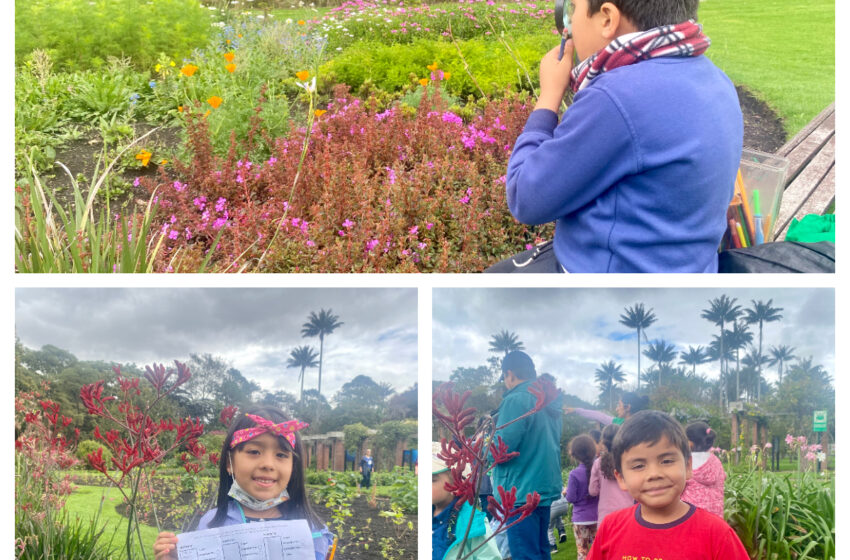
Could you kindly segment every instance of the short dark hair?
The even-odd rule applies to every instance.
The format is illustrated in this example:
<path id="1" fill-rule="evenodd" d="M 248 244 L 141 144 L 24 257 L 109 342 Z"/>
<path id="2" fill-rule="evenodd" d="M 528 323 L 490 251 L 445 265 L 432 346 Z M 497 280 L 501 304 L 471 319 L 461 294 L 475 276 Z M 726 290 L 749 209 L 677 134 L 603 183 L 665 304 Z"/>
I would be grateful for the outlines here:
<path id="1" fill-rule="evenodd" d="M 690 19 L 696 19 L 699 0 L 588 0 L 588 16 L 595 14 L 606 1 L 615 5 L 623 15 L 637 27 L 641 32 L 658 26 L 677 24 Z"/>
<path id="2" fill-rule="evenodd" d="M 693 443 L 693 451 L 701 452 L 708 451 L 713 445 L 717 433 L 706 423 L 701 421 L 697 421 L 688 425 L 685 430 L 688 440 Z"/>
<path id="3" fill-rule="evenodd" d="M 591 437 L 592 437 L 596 444 L 599 444 L 601 440 L 602 436 L 602 432 L 600 430 L 594 429 L 588 432 Z"/>
<path id="4" fill-rule="evenodd" d="M 653 410 L 643 410 L 629 417 L 621 426 L 613 440 L 613 451 L 615 468 L 618 472 L 622 472 L 621 460 L 624 452 L 642 443 L 656 443 L 666 436 L 670 443 L 681 450 L 686 462 L 691 456 L 687 437 L 683 428 L 674 418 L 664 412 Z"/>
<path id="5" fill-rule="evenodd" d="M 510 371 L 519 379 L 535 379 L 537 376 L 535 367 L 531 358 L 524 352 L 516 350 L 509 353 L 502 359 L 502 378 Z"/>
<path id="6" fill-rule="evenodd" d="M 637 393 L 629 391 L 622 394 L 620 399 L 624 406 L 629 406 L 628 414 L 634 414 L 642 410 L 645 410 L 649 405 L 649 397 L 646 395 L 638 395 Z"/>

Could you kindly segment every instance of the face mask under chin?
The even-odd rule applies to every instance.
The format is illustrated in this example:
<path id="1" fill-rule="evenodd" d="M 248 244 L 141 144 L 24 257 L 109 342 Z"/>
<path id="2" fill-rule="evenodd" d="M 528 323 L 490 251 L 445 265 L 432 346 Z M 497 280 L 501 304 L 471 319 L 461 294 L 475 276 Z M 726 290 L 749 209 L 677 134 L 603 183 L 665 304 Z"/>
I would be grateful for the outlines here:
<path id="1" fill-rule="evenodd" d="M 255 511 L 266 511 L 277 506 L 287 500 L 290 496 L 285 488 L 277 497 L 263 500 L 255 498 L 239 486 L 238 482 L 233 478 L 231 487 L 228 493 L 229 496 L 245 507 Z"/>

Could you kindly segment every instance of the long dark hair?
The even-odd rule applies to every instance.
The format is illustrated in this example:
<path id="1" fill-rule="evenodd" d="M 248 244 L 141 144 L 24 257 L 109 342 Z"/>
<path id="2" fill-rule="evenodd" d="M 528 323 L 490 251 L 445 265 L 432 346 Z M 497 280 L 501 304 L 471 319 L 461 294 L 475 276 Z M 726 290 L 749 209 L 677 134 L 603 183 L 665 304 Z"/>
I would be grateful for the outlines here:
<path id="1" fill-rule="evenodd" d="M 596 456 L 596 444 L 591 436 L 586 434 L 582 434 L 573 438 L 569 443 L 569 454 L 575 459 L 586 467 L 587 476 L 589 480 L 593 462 Z"/>
<path id="2" fill-rule="evenodd" d="M 261 406 L 244 411 L 232 424 L 224 440 L 220 457 L 220 479 L 216 513 L 209 525 L 211 527 L 218 527 L 223 525 L 227 517 L 227 511 L 230 498 L 228 494 L 232 485 L 232 478 L 227 469 L 232 451 L 240 451 L 246 442 L 239 444 L 231 451 L 230 445 L 236 431 L 256 426 L 256 423 L 246 416 L 250 414 L 262 417 L 276 424 L 291 420 L 276 408 L 269 406 Z M 306 491 L 304 469 L 302 460 L 303 452 L 300 434 L 295 431 L 295 447 L 291 446 L 286 438 L 278 436 L 279 446 L 285 451 L 292 453 L 293 463 L 292 472 L 287 487 L 289 498 L 277 507 L 284 519 L 306 519 L 313 530 L 317 530 L 323 527 L 324 523 L 313 510 L 309 502 Z"/>
<path id="3" fill-rule="evenodd" d="M 600 470 L 605 479 L 611 480 L 615 480 L 613 455 L 611 451 L 614 438 L 619 428 L 618 424 L 610 424 L 605 427 L 602 432 L 602 441 L 604 448 L 600 456 Z"/>
<path id="4" fill-rule="evenodd" d="M 713 445 L 717 433 L 713 431 L 707 423 L 701 421 L 697 421 L 688 425 L 685 430 L 688 440 L 693 443 L 693 451 L 698 452 L 704 452 L 709 450 Z"/>

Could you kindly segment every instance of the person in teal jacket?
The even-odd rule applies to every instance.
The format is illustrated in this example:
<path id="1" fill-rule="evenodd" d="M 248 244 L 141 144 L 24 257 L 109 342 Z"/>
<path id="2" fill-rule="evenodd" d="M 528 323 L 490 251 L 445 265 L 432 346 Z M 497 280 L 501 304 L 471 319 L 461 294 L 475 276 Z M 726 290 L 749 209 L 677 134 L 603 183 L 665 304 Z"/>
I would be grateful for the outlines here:
<path id="1" fill-rule="evenodd" d="M 491 536 L 485 513 L 480 510 L 474 509 L 468 502 L 459 507 L 457 498 L 445 488 L 446 484 L 453 482 L 453 477 L 444 461 L 437 456 L 441 445 L 437 442 L 432 442 L 432 560 L 453 560 L 464 557 L 471 551 L 475 550 L 471 557 L 475 560 L 502 560 L 495 541 L 491 539 L 478 549 L 482 543 Z M 468 538 L 463 550 L 459 549 L 471 521 Z"/>
<path id="2" fill-rule="evenodd" d="M 513 560 L 550 560 L 550 552 L 547 533 L 550 518 L 550 504 L 559 497 L 562 487 L 560 456 L 560 442 L 562 423 L 562 399 L 560 394 L 540 411 L 496 431 L 495 438 L 501 437 L 510 452 L 519 452 L 518 456 L 493 468 L 492 475 L 494 489 L 501 485 L 506 491 L 516 486 L 516 506 L 524 504 L 527 494 L 537 492 L 540 496 L 540 502 L 533 514 L 507 530 L 508 542 Z M 537 377 L 533 361 L 527 354 L 521 351 L 507 353 L 502 362 L 502 378 L 507 389 L 497 413 L 496 426 L 502 426 L 534 409 L 537 397 L 528 390 Z"/>

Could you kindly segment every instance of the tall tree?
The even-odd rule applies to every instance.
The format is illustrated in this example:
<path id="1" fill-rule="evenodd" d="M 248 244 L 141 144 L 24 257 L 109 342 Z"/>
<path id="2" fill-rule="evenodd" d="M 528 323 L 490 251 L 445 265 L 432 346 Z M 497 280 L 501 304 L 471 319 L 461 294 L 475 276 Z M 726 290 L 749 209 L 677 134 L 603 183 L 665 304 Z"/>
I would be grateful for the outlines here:
<path id="1" fill-rule="evenodd" d="M 752 380 L 745 376 L 745 383 L 747 387 L 748 400 L 752 398 L 752 394 L 761 395 L 761 387 L 763 380 L 759 372 L 763 366 L 768 363 L 769 358 L 760 354 L 757 349 L 753 349 L 741 359 L 741 363 L 744 367 L 743 372 L 747 373 L 752 372 Z"/>
<path id="2" fill-rule="evenodd" d="M 303 397 L 305 372 L 306 368 L 311 368 L 318 367 L 319 363 L 317 360 L 318 356 L 313 347 L 306 345 L 297 347 L 291 351 L 287 363 L 287 368 L 301 368 L 299 376 L 300 387 L 299 400 Z"/>
<path id="3" fill-rule="evenodd" d="M 777 346 L 771 346 L 770 350 L 770 360 L 767 364 L 771 367 L 778 364 L 779 382 L 779 386 L 782 383 L 783 369 L 784 364 L 796 359 L 794 353 L 794 348 L 784 345 Z"/>
<path id="4" fill-rule="evenodd" d="M 768 302 L 751 300 L 752 308 L 745 309 L 745 319 L 748 324 L 758 324 L 759 332 L 759 339 L 758 352 L 760 356 L 763 355 L 763 327 L 765 323 L 778 321 L 782 319 L 780 312 L 784 309 L 771 307 L 772 299 L 766 301 Z M 761 394 L 760 390 L 761 386 L 761 374 L 762 360 L 759 359 L 757 371 L 758 378 L 756 399 L 758 402 L 761 398 Z"/>
<path id="5" fill-rule="evenodd" d="M 320 340 L 319 365 L 317 393 L 321 396 L 321 387 L 324 337 L 330 334 L 345 323 L 338 321 L 339 317 L 333 314 L 331 309 L 321 309 L 319 314 L 311 312 L 307 322 L 302 325 L 301 333 L 303 337 L 313 337 L 318 336 Z M 317 409 L 317 420 L 318 418 L 318 407 Z"/>
<path id="6" fill-rule="evenodd" d="M 743 321 L 734 321 L 732 330 L 726 330 L 726 340 L 729 348 L 735 352 L 736 368 L 736 391 L 735 400 L 739 400 L 741 392 L 740 389 L 740 351 L 752 343 L 753 335 L 749 330 Z"/>
<path id="7" fill-rule="evenodd" d="M 637 330 L 638 355 L 637 370 L 637 390 L 640 390 L 641 369 L 640 367 L 641 345 L 641 334 L 650 326 L 657 321 L 652 309 L 646 310 L 643 303 L 638 303 L 631 307 L 625 307 L 625 314 L 621 314 L 619 322 L 628 328 Z"/>
<path id="8" fill-rule="evenodd" d="M 607 395 L 609 402 L 609 410 L 614 409 L 613 398 L 615 383 L 622 383 L 625 379 L 625 374 L 622 370 L 620 364 L 615 364 L 613 360 L 601 364 L 595 371 L 595 378 L 600 387 L 601 393 L 601 398 Z"/>
<path id="9" fill-rule="evenodd" d="M 707 351 L 701 345 L 694 348 L 693 346 L 689 346 L 687 350 L 680 353 L 680 364 L 686 365 L 692 367 L 691 375 L 695 377 L 696 375 L 696 366 L 701 365 L 710 361 L 710 358 Z"/>
<path id="10" fill-rule="evenodd" d="M 718 355 L 720 360 L 721 376 L 721 388 L 726 386 L 725 380 L 726 376 L 724 372 L 725 353 L 724 334 L 726 324 L 734 321 L 742 314 L 741 307 L 735 304 L 737 298 L 729 298 L 727 295 L 723 294 L 719 297 L 709 301 L 709 308 L 701 311 L 701 317 L 709 321 L 718 326 L 720 330 L 719 347 Z M 722 398 L 726 391 L 721 392 L 721 401 L 720 406 L 723 407 Z"/>
<path id="11" fill-rule="evenodd" d="M 671 364 L 676 358 L 678 354 L 675 349 L 675 345 L 669 343 L 663 339 L 658 341 L 653 342 L 643 351 L 643 355 L 655 362 L 658 373 L 658 386 L 662 386 L 662 372 L 670 372 L 672 369 Z"/>
<path id="12" fill-rule="evenodd" d="M 509 353 L 513 351 L 524 350 L 524 345 L 519 339 L 515 332 L 509 331 L 503 329 L 496 334 L 491 335 L 488 352 L 499 353 L 503 354 L 501 358 L 491 357 L 489 361 L 495 372 L 501 369 L 501 359 Z"/>

